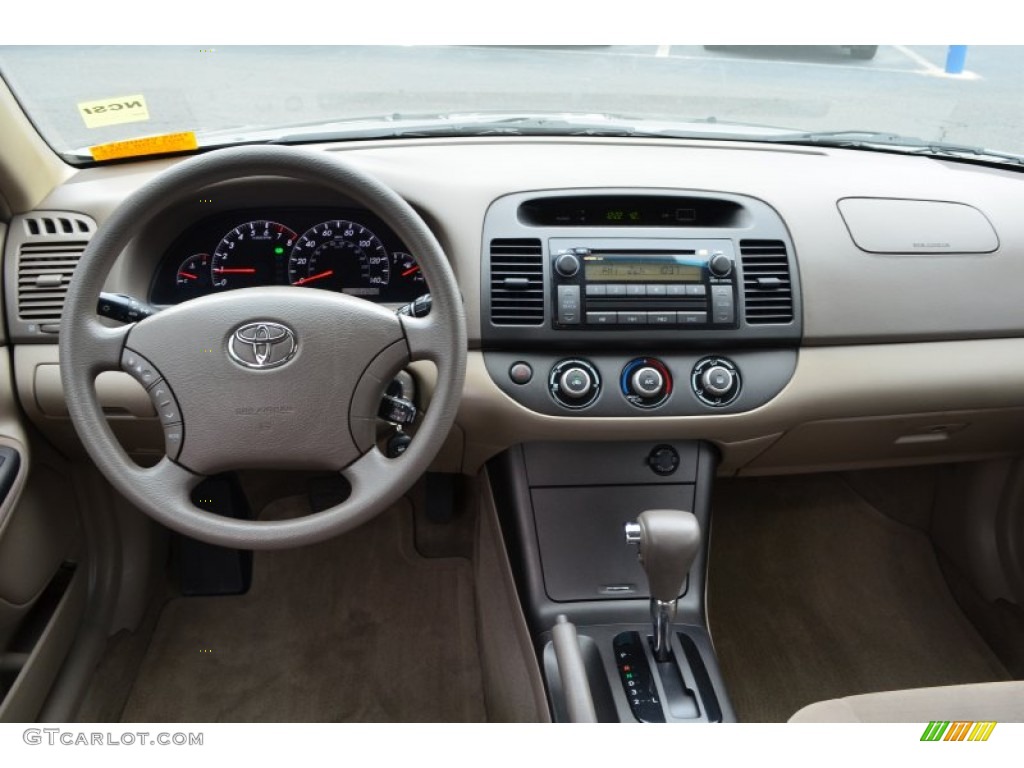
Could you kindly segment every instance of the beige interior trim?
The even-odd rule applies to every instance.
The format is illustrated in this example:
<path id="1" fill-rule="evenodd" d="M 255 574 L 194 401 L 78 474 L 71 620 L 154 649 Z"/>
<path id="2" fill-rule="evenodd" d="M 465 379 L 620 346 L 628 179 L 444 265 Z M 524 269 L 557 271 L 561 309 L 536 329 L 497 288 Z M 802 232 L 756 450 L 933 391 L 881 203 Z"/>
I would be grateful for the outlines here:
<path id="1" fill-rule="evenodd" d="M 458 421 L 467 438 L 463 471 L 471 473 L 488 458 L 516 443 L 532 440 L 565 440 L 570 433 L 574 439 L 610 440 L 706 439 L 718 444 L 728 468 L 756 470 L 759 454 L 775 437 L 810 422 L 871 417 L 897 417 L 917 429 L 965 420 L 964 410 L 976 414 L 966 430 L 951 432 L 946 442 L 891 442 L 889 452 L 878 454 L 878 466 L 949 460 L 998 451 L 1020 450 L 1024 445 L 1007 438 L 1015 427 L 1024 435 L 1024 411 L 1020 407 L 1024 383 L 1024 339 L 1010 339 L 802 348 L 794 378 L 778 397 L 758 409 L 742 414 L 710 413 L 706 416 L 622 418 L 557 417 L 538 414 L 514 402 L 493 383 L 484 365 L 482 352 L 469 353 L 466 383 Z M 791 445 L 785 461 L 772 461 L 771 469 L 797 472 L 808 468 L 860 466 L 861 453 L 851 454 L 840 440 L 808 440 L 801 449 Z M 734 455 L 734 444 L 746 454 Z M 770 458 L 772 447 L 760 455 Z"/>
<path id="2" fill-rule="evenodd" d="M 75 171 L 60 159 L 45 142 L 28 119 L 6 83 L 0 78 L 0 143 L 5 147 L 0 156 L 0 214 L 22 213 L 32 210 L 55 188 L 73 175 Z"/>

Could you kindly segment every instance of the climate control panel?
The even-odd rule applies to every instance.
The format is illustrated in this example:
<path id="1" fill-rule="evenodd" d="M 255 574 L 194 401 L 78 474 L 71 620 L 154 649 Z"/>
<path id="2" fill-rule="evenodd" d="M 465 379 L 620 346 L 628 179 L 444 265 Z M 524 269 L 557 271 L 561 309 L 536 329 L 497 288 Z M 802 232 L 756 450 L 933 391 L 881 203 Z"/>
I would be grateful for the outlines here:
<path id="1" fill-rule="evenodd" d="M 610 417 L 681 416 L 744 412 L 763 405 L 782 391 L 795 372 L 798 352 L 793 349 L 737 350 L 726 355 L 686 353 L 636 356 L 622 353 L 608 353 L 567 356 L 547 353 L 491 351 L 483 353 L 485 364 L 492 379 L 511 399 L 536 412 L 550 415 Z M 539 375 L 525 376 L 523 371 L 532 371 Z"/>

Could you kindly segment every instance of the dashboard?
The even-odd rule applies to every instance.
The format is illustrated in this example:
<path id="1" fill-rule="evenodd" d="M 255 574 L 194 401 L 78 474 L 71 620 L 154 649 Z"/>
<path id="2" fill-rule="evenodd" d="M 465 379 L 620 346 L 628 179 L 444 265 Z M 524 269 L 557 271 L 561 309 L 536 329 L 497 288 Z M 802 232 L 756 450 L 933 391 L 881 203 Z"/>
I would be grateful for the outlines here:
<path id="1" fill-rule="evenodd" d="M 367 210 L 355 208 L 283 207 L 255 207 L 222 212 L 191 223 L 168 248 L 154 274 L 149 294 L 151 304 L 171 305 L 213 293 L 247 287 L 278 285 L 304 286 L 345 293 L 379 303 L 409 303 L 428 290 L 416 259 L 387 225 Z"/>
<path id="2" fill-rule="evenodd" d="M 490 137 L 369 142 L 309 147 L 378 177 L 420 213 L 447 254 L 463 294 L 469 349 L 466 381 L 457 423 L 436 468 L 474 473 L 493 455 L 521 442 L 553 440 L 707 440 L 719 448 L 721 474 L 768 474 L 984 458 L 1024 452 L 1024 176 L 1016 172 L 925 158 L 846 150 L 726 142 Z M 156 217 L 123 253 L 105 288 L 167 305 L 256 283 L 338 290 L 382 303 L 407 303 L 428 289 L 413 270 L 416 259 L 362 200 L 337 199 L 318 187 L 280 179 L 251 178 L 207 189 Z M 179 161 L 160 159 L 79 171 L 9 227 L 5 261 L 6 305 L 17 387 L 25 411 L 56 445 L 71 446 L 74 434 L 61 409 L 55 328 L 33 313 L 50 311 L 53 289 L 34 264 L 84 247 L 93 232 L 132 191 Z M 136 448 L 162 450 L 134 427 L 150 403 L 113 390 L 105 403 L 121 437 Z M 413 371 L 427 397 L 431 389 L 431 371 Z M 527 276 L 507 271 L 528 263 Z"/>

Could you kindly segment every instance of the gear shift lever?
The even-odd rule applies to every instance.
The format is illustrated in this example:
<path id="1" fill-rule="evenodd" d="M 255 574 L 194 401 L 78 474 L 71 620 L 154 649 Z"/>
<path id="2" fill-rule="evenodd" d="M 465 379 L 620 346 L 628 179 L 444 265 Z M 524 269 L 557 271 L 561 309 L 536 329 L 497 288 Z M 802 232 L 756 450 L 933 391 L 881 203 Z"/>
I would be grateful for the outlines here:
<path id="1" fill-rule="evenodd" d="M 681 510 L 657 509 L 642 512 L 635 522 L 625 524 L 626 542 L 637 543 L 639 559 L 648 579 L 651 598 L 650 603 L 654 629 L 654 655 L 658 662 L 669 661 L 671 626 L 676 614 L 676 602 L 694 560 L 701 546 L 701 533 L 699 524 L 693 513 Z"/>

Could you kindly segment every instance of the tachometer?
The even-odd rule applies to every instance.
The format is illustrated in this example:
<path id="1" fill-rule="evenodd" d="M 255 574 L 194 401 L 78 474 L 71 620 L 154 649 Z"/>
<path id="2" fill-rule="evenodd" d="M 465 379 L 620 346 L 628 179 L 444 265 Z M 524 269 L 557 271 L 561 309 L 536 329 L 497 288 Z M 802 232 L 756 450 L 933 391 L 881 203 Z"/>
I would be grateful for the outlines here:
<path id="1" fill-rule="evenodd" d="M 391 272 L 389 256 L 383 242 L 370 230 L 358 223 L 346 220 L 333 220 L 320 223 L 308 230 L 298 239 L 288 261 L 288 280 L 293 285 L 303 285 L 340 291 L 355 295 L 378 296 L 391 280 Z"/>
<path id="2" fill-rule="evenodd" d="M 277 222 L 261 220 L 241 224 L 223 237 L 211 260 L 211 277 L 214 288 L 234 288 L 267 285 L 281 282 L 282 268 L 298 238 L 294 231 Z"/>

